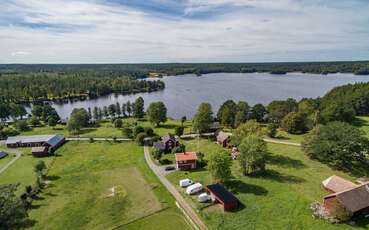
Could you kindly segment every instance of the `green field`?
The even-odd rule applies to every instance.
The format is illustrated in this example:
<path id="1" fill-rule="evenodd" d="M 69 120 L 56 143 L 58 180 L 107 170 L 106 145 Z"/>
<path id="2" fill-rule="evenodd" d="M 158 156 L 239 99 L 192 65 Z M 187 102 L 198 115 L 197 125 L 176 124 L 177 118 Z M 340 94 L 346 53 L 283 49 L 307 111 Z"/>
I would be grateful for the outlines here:
<path id="1" fill-rule="evenodd" d="M 35 229 L 110 229 L 115 227 L 119 229 L 139 229 L 142 225 L 149 229 L 171 229 L 175 226 L 185 229 L 190 229 L 180 212 L 175 206 L 174 200 L 152 173 L 144 161 L 142 148 L 133 143 L 121 143 L 97 142 L 93 143 L 81 142 L 69 142 L 59 149 L 53 165 L 49 171 L 47 177 L 48 185 L 42 191 L 38 199 L 33 202 L 29 215 L 31 221 L 30 228 Z M 21 182 L 23 187 L 34 182 L 35 176 L 32 166 L 40 159 L 27 155 L 20 159 L 0 176 L 1 184 Z M 160 227 L 158 223 L 166 219 L 168 224 Z M 43 158 L 48 164 L 54 157 Z M 21 151 L 26 149 L 18 149 Z"/>
<path id="2" fill-rule="evenodd" d="M 233 161 L 232 172 L 232 180 L 226 185 L 237 197 L 242 202 L 242 207 L 239 211 L 223 213 L 215 206 L 204 208 L 204 205 L 199 205 L 195 196 L 184 195 L 201 214 L 208 226 L 212 229 L 365 229 L 369 228 L 369 220 L 357 222 L 355 228 L 345 224 L 337 225 L 333 225 L 321 220 L 316 220 L 312 218 L 312 213 L 309 209 L 309 204 L 315 201 L 322 201 L 323 196 L 328 193 L 321 187 L 321 181 L 334 174 L 354 181 L 354 178 L 342 172 L 333 170 L 327 166 L 316 161 L 311 160 L 303 154 L 299 148 L 295 147 L 278 144 L 268 144 L 268 148 L 271 153 L 267 166 L 267 170 L 264 175 L 251 177 L 242 175 L 237 161 Z M 168 175 L 168 179 L 181 191 L 185 191 L 178 186 L 179 179 L 188 178 L 200 182 L 205 185 L 212 182 L 211 176 L 206 168 L 190 172 L 176 172 Z M 203 152 L 205 155 L 220 148 L 218 145 L 206 140 L 201 140 L 199 150 Z M 186 144 L 188 150 L 193 149 L 197 150 L 198 145 L 197 141 L 189 141 Z"/>

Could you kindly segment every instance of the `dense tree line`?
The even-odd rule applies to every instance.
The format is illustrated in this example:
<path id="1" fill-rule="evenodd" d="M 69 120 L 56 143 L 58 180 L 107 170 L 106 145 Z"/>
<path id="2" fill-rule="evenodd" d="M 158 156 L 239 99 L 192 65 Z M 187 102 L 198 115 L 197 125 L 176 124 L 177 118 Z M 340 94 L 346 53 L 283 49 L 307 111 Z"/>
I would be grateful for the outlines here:
<path id="1" fill-rule="evenodd" d="M 138 80 L 132 77 L 114 74 L 103 74 L 96 72 L 88 73 L 80 72 L 67 74 L 58 72 L 52 73 L 42 73 L 30 72 L 24 73 L 2 73 L 0 76 L 0 100 L 7 103 L 12 102 L 26 102 L 52 100 L 68 99 L 75 98 L 96 97 L 113 93 L 120 93 L 124 94 L 129 93 L 150 92 L 164 89 L 165 85 L 161 80 L 152 81 Z"/>
<path id="2" fill-rule="evenodd" d="M 147 77 L 151 72 L 162 74 L 172 75 L 189 74 L 197 74 L 199 75 L 208 73 L 229 72 L 235 73 L 266 72 L 270 72 L 274 74 L 283 74 L 289 72 L 317 73 L 321 74 L 336 73 L 353 73 L 361 75 L 365 75 L 369 74 L 369 61 L 358 61 L 354 62 L 292 62 L 270 63 L 176 63 L 154 64 L 104 64 L 56 65 L 24 65 L 16 64 L 0 65 L 0 72 L 6 73 L 23 72 L 37 72 L 48 73 L 52 72 L 71 73 L 84 73 L 93 74 L 98 72 L 104 75 L 126 75 L 137 79 Z"/>

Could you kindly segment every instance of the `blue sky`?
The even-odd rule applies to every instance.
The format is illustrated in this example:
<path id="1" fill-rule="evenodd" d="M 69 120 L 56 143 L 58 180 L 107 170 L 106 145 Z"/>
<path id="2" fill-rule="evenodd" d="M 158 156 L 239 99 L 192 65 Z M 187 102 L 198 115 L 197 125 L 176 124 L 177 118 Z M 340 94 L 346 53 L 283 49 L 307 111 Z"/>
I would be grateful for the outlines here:
<path id="1" fill-rule="evenodd" d="M 0 5 L 0 63 L 126 63 L 157 62 L 255 62 L 369 60 L 369 0 L 196 0 L 65 0 L 1 0 Z"/>

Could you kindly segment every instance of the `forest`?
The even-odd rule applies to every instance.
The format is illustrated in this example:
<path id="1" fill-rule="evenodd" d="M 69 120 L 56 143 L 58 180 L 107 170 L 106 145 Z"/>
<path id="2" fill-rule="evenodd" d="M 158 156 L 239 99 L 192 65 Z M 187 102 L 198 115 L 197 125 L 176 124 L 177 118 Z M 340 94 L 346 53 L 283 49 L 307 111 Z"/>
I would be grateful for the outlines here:
<path id="1" fill-rule="evenodd" d="M 151 81 L 141 80 L 131 76 L 123 75 L 116 73 L 84 72 L 62 73 L 64 72 L 21 72 L 2 72 L 0 79 L 0 100 L 7 103 L 12 102 L 18 103 L 52 100 L 58 100 L 78 98 L 81 99 L 88 97 L 96 97 L 114 93 L 126 94 L 130 93 L 149 92 L 161 90 L 165 88 L 165 83 L 159 80 Z"/>

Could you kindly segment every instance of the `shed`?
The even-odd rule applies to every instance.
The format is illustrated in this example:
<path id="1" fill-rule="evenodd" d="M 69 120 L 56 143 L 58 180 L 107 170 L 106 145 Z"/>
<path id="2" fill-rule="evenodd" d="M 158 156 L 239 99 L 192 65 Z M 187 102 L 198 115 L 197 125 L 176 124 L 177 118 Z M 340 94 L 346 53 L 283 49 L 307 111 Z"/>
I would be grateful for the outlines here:
<path id="1" fill-rule="evenodd" d="M 234 195 L 221 185 L 219 184 L 214 184 L 206 186 L 206 188 L 211 195 L 213 202 L 218 202 L 221 204 L 222 204 L 224 211 L 230 211 L 235 209 L 238 208 L 239 202 L 237 198 Z"/>
<path id="2" fill-rule="evenodd" d="M 0 151 L 0 159 L 5 158 L 7 155 L 8 157 L 8 153 L 4 152 L 5 151 Z"/>
<path id="3" fill-rule="evenodd" d="M 328 195 L 328 196 L 324 197 L 324 206 L 328 212 L 330 212 L 332 207 L 332 204 L 336 201 L 340 202 L 339 203 L 353 214 L 355 214 L 361 212 L 369 213 L 369 183 L 355 187 L 357 188 L 355 188 L 349 189 L 344 191 Z"/>
<path id="4" fill-rule="evenodd" d="M 224 147 L 227 147 L 230 140 L 230 135 L 222 131 L 220 131 L 217 136 L 217 142 Z"/>
<path id="5" fill-rule="evenodd" d="M 179 146 L 179 142 L 177 137 L 173 135 L 169 134 L 167 135 L 162 137 L 162 142 L 165 146 L 165 150 L 167 151 L 171 151 L 174 148 L 178 146 Z"/>

